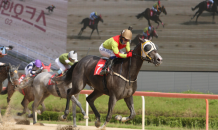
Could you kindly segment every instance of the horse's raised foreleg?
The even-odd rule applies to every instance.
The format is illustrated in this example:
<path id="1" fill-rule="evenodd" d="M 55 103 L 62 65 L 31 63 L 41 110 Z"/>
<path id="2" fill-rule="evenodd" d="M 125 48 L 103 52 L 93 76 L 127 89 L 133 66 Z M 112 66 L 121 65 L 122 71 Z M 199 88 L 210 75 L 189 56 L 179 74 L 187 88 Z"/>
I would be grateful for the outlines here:
<path id="1" fill-rule="evenodd" d="M 132 120 L 135 116 L 136 114 L 134 108 L 133 100 L 133 96 L 130 97 L 126 98 L 124 98 L 124 99 L 130 111 L 130 116 L 128 117 L 122 117 L 120 120 L 120 121 L 125 122 L 129 120 Z"/>
<path id="2" fill-rule="evenodd" d="M 100 115 L 96 108 L 94 104 L 94 102 L 96 99 L 97 98 L 103 94 L 103 93 L 100 92 L 94 89 L 94 90 L 86 99 L 94 113 L 96 117 L 95 126 L 98 128 L 100 125 Z"/>
<path id="3" fill-rule="evenodd" d="M 117 101 L 116 96 L 114 95 L 110 95 L 108 109 L 108 114 L 107 114 L 105 123 L 102 125 L 101 129 L 105 129 L 107 123 L 111 120 L 112 116 L 112 112 L 115 105 Z"/>

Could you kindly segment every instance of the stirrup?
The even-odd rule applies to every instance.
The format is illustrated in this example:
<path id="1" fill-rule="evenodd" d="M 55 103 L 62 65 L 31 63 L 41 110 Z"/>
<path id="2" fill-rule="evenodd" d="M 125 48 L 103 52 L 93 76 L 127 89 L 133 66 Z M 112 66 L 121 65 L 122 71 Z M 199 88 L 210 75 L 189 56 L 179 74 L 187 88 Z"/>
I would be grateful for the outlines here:
<path id="1" fill-rule="evenodd" d="M 103 71 L 103 68 L 99 74 L 102 75 L 107 74 L 108 73 L 107 69 L 104 69 Z"/>

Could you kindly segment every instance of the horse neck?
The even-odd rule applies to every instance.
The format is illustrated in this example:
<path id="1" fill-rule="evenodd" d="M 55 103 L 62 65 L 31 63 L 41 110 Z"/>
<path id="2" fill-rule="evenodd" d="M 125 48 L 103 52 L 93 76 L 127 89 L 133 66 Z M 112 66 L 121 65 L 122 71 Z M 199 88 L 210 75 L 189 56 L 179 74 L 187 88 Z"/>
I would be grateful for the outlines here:
<path id="1" fill-rule="evenodd" d="M 0 70 L 0 76 L 1 74 L 0 78 L 0 82 L 2 82 L 7 78 L 7 74 L 10 68 L 9 66 L 4 66 L 6 67 L 1 67 Z"/>
<path id="2" fill-rule="evenodd" d="M 131 66 L 129 71 L 129 62 L 130 58 L 128 58 L 126 59 L 128 63 L 128 67 L 127 65 L 126 69 L 127 67 L 126 71 L 128 72 L 128 76 L 130 72 L 131 78 L 133 80 L 137 79 L 137 77 L 143 63 L 143 61 L 140 56 L 141 56 L 141 48 L 140 44 L 141 46 L 140 42 L 135 48 L 133 51 L 133 56 L 131 58 Z M 137 54 L 139 56 L 136 56 Z M 134 55 L 135 53 L 136 55 Z"/>

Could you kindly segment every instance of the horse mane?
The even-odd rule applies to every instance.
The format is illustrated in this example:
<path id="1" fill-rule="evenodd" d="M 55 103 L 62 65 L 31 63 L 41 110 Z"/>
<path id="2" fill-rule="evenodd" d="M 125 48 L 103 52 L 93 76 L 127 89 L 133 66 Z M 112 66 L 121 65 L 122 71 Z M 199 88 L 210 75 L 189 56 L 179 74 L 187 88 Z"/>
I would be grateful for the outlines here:
<path id="1" fill-rule="evenodd" d="M 72 82 L 72 74 L 74 69 L 78 62 L 76 62 L 76 64 L 75 62 L 67 72 L 65 76 L 64 81 L 66 84 L 70 84 L 68 83 Z"/>

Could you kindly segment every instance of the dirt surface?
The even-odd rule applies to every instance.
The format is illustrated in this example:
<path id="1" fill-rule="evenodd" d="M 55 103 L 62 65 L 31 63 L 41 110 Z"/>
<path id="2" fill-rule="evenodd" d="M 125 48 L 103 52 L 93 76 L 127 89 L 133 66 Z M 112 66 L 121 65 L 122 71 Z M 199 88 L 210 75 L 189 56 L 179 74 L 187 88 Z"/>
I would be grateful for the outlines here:
<path id="1" fill-rule="evenodd" d="M 73 129 L 71 128 L 73 127 L 64 125 L 50 124 L 44 124 L 44 126 L 34 125 L 33 124 L 27 125 L 16 125 L 13 123 L 6 123 L 6 125 L 5 123 L 3 127 L 0 123 L 0 130 L 100 130 L 100 129 L 93 126 L 76 126 L 78 127 Z M 128 130 L 128 129 L 120 128 L 111 128 L 107 127 L 106 130 Z M 129 129 L 130 130 L 139 130 L 137 129 Z"/>
<path id="2" fill-rule="evenodd" d="M 191 22 L 190 20 L 197 10 L 193 11 L 190 8 L 195 6 L 203 0 L 169 0 L 165 1 L 161 0 L 161 5 L 164 5 L 167 11 L 167 15 L 161 14 L 160 18 L 165 25 L 164 28 L 160 25 L 157 31 L 159 37 L 153 39 L 153 42 L 159 46 L 159 53 L 163 58 L 163 64 L 159 67 L 154 67 L 154 65 L 144 62 L 141 70 L 151 70 L 182 71 L 217 71 L 218 65 L 217 56 L 218 58 L 218 45 L 217 41 L 218 25 L 218 18 L 216 13 L 215 22 L 213 22 L 211 13 L 205 12 L 198 18 L 198 24 L 196 24 L 194 18 Z M 147 8 L 151 8 L 155 1 L 146 1 L 124 0 L 69 0 L 68 7 L 68 23 L 67 32 L 68 36 L 67 43 L 67 52 L 73 49 L 78 50 L 79 60 L 87 54 L 100 56 L 98 49 L 101 43 L 102 43 L 107 39 L 113 36 L 120 34 L 121 30 L 126 28 L 131 25 L 133 28 L 133 39 L 138 34 L 142 34 L 143 29 L 149 25 L 145 17 L 140 20 L 135 17 L 138 14 L 142 12 Z M 90 13 L 96 11 L 97 13 L 102 15 L 104 22 L 99 24 L 100 39 L 98 36 L 95 30 L 90 40 L 91 29 L 87 27 L 81 37 L 77 36 L 83 25 L 79 24 L 84 18 L 89 17 Z M 151 24 L 155 27 L 158 25 L 151 20 Z"/>

